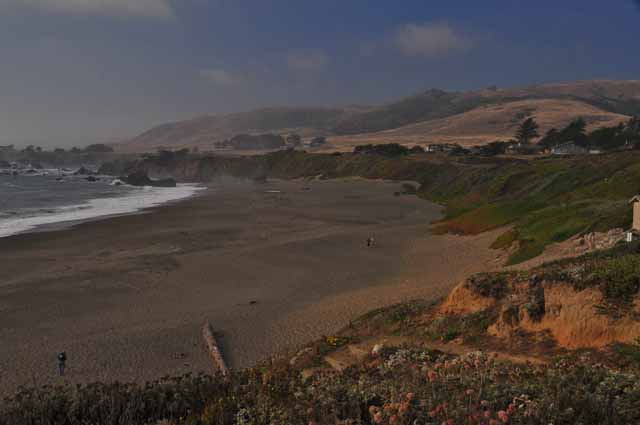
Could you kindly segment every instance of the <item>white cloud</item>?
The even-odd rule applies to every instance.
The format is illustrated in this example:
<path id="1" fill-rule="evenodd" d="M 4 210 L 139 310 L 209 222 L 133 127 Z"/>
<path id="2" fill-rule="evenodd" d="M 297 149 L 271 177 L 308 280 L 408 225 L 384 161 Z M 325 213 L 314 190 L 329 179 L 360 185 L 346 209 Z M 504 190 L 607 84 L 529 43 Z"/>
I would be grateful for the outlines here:
<path id="1" fill-rule="evenodd" d="M 287 55 L 286 61 L 289 68 L 295 71 L 301 71 L 305 72 L 318 71 L 325 69 L 329 62 L 329 57 L 323 50 L 315 49 L 307 49 L 292 51 Z"/>
<path id="2" fill-rule="evenodd" d="M 213 68 L 209 69 L 204 69 L 199 72 L 201 77 L 210 82 L 218 86 L 227 88 L 235 86 L 240 84 L 243 82 L 243 78 L 230 72 L 223 69 L 216 69 Z"/>
<path id="3" fill-rule="evenodd" d="M 427 23 L 422 25 L 412 24 L 407 24 L 401 27 L 395 35 L 393 42 L 403 55 L 414 56 L 434 57 L 443 55 L 452 51 L 468 49 L 472 43 L 468 38 L 458 32 L 447 23 Z"/>
<path id="4" fill-rule="evenodd" d="M 130 16 L 150 18 L 166 18 L 174 16 L 174 10 L 169 0 L 0 0 L 0 9 L 28 9 L 60 14 L 117 16 L 120 17 Z"/>

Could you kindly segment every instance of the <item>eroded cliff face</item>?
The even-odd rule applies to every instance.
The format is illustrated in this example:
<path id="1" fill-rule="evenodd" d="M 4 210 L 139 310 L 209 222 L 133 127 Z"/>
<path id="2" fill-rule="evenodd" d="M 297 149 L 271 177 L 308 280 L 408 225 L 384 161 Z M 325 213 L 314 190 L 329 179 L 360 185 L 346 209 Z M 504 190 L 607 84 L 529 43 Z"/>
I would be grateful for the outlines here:
<path id="1" fill-rule="evenodd" d="M 594 287 L 580 288 L 565 282 L 539 282 L 534 279 L 520 279 L 511 277 L 507 277 L 500 281 L 483 279 L 479 286 L 472 278 L 455 287 L 439 308 L 439 315 L 467 315 L 492 310 L 495 319 L 486 330 L 488 335 L 504 341 L 508 344 L 509 340 L 526 335 L 534 339 L 536 335 L 548 335 L 558 347 L 574 350 L 582 348 L 602 348 L 615 343 L 634 343 L 640 336 L 640 297 L 636 296 L 626 308 L 619 308 L 614 311 L 605 311 L 604 308 L 609 305 L 600 290 Z M 501 291 L 495 291 L 497 285 L 502 285 Z"/>

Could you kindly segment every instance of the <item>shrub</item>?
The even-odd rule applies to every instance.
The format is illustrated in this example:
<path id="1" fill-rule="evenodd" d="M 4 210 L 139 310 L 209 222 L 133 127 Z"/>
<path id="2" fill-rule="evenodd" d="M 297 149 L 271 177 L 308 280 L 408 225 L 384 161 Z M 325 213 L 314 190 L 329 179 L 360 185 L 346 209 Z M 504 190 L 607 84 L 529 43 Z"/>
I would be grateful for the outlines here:
<path id="1" fill-rule="evenodd" d="M 476 293 L 485 297 L 491 297 L 498 300 L 502 298 L 505 294 L 507 289 L 507 273 L 481 273 L 472 276 L 467 281 L 466 285 Z"/>
<path id="2" fill-rule="evenodd" d="M 22 389 L 14 396 L 0 403 L 0 425 L 52 424 L 59 425 L 91 424 L 110 425 L 141 424 L 163 420 L 177 421 L 202 412 L 208 400 L 217 394 L 225 394 L 229 386 L 219 377 L 200 375 L 186 375 L 181 377 L 166 378 L 140 386 L 133 384 L 104 384 L 98 383 L 75 387 L 69 386 L 47 387 L 36 389 Z"/>

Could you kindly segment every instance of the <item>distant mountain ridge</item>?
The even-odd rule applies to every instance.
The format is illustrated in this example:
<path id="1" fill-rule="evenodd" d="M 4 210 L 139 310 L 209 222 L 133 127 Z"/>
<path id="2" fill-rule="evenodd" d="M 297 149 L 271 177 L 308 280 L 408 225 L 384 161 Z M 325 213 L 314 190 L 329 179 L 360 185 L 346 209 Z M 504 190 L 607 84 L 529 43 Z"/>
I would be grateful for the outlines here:
<path id="1" fill-rule="evenodd" d="M 304 136 L 318 135 L 341 136 L 338 140 L 347 138 L 351 135 L 361 135 L 403 128 L 416 130 L 415 136 L 421 136 L 420 131 L 436 120 L 458 117 L 457 122 L 464 121 L 464 114 L 478 109 L 518 102 L 519 108 L 526 107 L 522 102 L 531 101 L 540 106 L 540 100 L 565 100 L 554 106 L 563 105 L 563 119 L 579 116 L 586 111 L 595 117 L 591 121 L 604 122 L 615 121 L 631 115 L 640 115 L 640 81 L 594 80 L 562 83 L 545 84 L 503 89 L 493 88 L 462 92 L 449 92 L 437 89 L 430 89 L 422 93 L 379 106 L 339 107 L 288 107 L 268 108 L 224 115 L 198 117 L 193 119 L 159 125 L 120 145 L 121 150 L 143 151 L 163 147 L 197 146 L 206 149 L 211 149 L 214 142 L 221 141 L 242 133 L 254 134 L 263 132 L 284 133 L 296 132 Z M 477 113 L 475 117 L 477 132 L 485 134 L 503 134 L 506 128 L 497 133 L 478 125 Z"/>

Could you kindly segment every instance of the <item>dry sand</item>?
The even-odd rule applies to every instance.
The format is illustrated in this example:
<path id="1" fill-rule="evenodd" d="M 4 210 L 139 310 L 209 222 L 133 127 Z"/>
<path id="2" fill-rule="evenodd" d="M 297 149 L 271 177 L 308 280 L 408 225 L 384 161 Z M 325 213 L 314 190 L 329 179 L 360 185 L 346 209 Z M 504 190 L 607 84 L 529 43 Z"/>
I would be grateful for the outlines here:
<path id="1" fill-rule="evenodd" d="M 20 384 L 34 385 L 63 382 L 56 375 L 56 353 L 65 350 L 68 355 L 68 382 L 107 381 L 143 381 L 167 375 L 214 370 L 201 339 L 201 326 L 207 319 L 222 336 L 222 350 L 232 367 L 242 367 L 335 331 L 368 310 L 411 298 L 441 296 L 470 273 L 495 267 L 495 253 L 488 249 L 496 234 L 468 238 L 429 235 L 429 223 L 440 216 L 440 207 L 412 196 L 395 196 L 399 183 L 353 181 L 271 182 L 265 185 L 235 182 L 214 185 L 201 196 L 141 214 L 82 224 L 66 230 L 29 234 L 0 239 L 0 393 L 12 392 Z M 378 245 L 367 250 L 366 238 L 374 234 Z"/>

